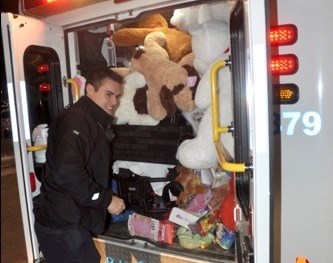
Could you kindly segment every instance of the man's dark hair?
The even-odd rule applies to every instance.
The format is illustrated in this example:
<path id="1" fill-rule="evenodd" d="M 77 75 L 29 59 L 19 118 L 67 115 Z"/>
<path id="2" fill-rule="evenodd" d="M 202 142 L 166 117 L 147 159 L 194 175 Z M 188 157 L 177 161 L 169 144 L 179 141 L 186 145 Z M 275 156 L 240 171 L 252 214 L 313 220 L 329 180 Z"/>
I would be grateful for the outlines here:
<path id="1" fill-rule="evenodd" d="M 110 68 L 96 68 L 90 72 L 86 80 L 85 88 L 88 85 L 86 84 L 91 84 L 94 88 L 96 92 L 101 86 L 102 86 L 105 79 L 109 78 L 118 83 L 121 84 L 123 83 L 123 77 L 114 71 Z"/>

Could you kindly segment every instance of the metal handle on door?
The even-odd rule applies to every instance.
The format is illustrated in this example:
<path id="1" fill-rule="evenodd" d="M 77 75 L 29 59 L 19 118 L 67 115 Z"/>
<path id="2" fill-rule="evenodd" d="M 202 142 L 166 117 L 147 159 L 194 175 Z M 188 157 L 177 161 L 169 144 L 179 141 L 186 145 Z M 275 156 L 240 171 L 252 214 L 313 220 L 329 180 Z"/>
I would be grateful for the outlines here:
<path id="1" fill-rule="evenodd" d="M 210 75 L 211 83 L 211 106 L 212 114 L 213 136 L 213 140 L 217 151 L 219 163 L 223 170 L 231 172 L 245 172 L 246 168 L 245 163 L 233 163 L 227 162 L 222 145 L 220 141 L 220 134 L 229 132 L 230 130 L 228 126 L 220 126 L 219 105 L 218 94 L 217 90 L 218 82 L 218 71 L 226 66 L 227 62 L 224 60 L 222 60 L 217 62 L 212 66 Z"/>
<path id="2" fill-rule="evenodd" d="M 47 146 L 46 144 L 41 145 L 43 144 L 39 145 L 36 145 L 27 147 L 27 151 L 29 152 L 40 151 L 44 150 L 48 147 Z"/>
<path id="3" fill-rule="evenodd" d="M 64 78 L 64 80 L 67 84 L 71 84 L 72 89 L 73 103 L 77 102 L 79 100 L 80 96 L 80 91 L 79 87 L 77 83 L 74 79 L 68 79 Z"/>

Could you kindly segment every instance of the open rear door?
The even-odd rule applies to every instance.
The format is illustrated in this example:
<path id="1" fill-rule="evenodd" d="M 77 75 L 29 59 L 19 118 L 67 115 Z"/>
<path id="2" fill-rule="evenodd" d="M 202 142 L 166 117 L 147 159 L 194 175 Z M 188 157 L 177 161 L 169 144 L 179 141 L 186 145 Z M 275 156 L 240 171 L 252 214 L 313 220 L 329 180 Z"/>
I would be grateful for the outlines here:
<path id="1" fill-rule="evenodd" d="M 33 262 L 40 257 L 39 249 L 33 226 L 34 222 L 33 211 L 33 198 L 39 194 L 39 176 L 43 168 L 43 163 L 36 160 L 34 151 L 32 147 L 32 131 L 38 125 L 43 123 L 49 125 L 55 117 L 68 103 L 68 92 L 61 79 L 65 74 L 66 70 L 63 28 L 47 24 L 41 21 L 4 12 L 1 16 L 2 35 L 4 51 L 7 85 L 10 108 L 14 150 L 21 208 L 27 253 L 29 262 Z"/>
<path id="2" fill-rule="evenodd" d="M 273 151 L 271 138 L 272 138 L 270 122 L 271 110 L 269 102 L 271 97 L 269 75 L 267 71 L 267 39 L 266 35 L 267 29 L 267 11 L 268 5 L 267 1 L 250 1 L 238 0 L 235 4 L 230 17 L 231 51 L 231 62 L 234 104 L 234 130 L 233 134 L 235 139 L 235 163 L 245 163 L 248 168 L 243 172 L 236 172 L 236 196 L 243 218 L 237 222 L 239 230 L 236 234 L 236 257 L 238 262 L 271 262 L 271 239 L 270 221 L 271 197 L 270 192 L 271 160 Z"/>

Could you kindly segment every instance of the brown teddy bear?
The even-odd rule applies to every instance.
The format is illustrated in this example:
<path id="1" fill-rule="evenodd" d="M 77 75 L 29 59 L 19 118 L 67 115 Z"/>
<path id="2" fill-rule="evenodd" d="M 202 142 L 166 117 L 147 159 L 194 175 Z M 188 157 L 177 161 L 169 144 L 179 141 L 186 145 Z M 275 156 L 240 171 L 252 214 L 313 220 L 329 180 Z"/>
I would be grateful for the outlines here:
<path id="1" fill-rule="evenodd" d="M 186 55 L 192 52 L 191 43 L 191 36 L 188 34 L 175 28 L 170 28 L 165 18 L 160 14 L 154 14 L 143 19 L 135 23 L 130 24 L 126 27 L 118 30 L 113 34 L 112 39 L 114 43 L 118 46 L 132 46 L 143 45 L 146 37 L 149 33 L 154 32 L 163 32 L 166 37 L 165 49 L 169 55 L 169 59 L 177 63 Z"/>
<path id="2" fill-rule="evenodd" d="M 165 34 L 161 32 L 151 32 L 145 39 L 144 43 L 145 49 L 138 48 L 132 58 L 130 65 L 131 69 L 139 72 L 145 76 L 146 82 L 148 87 L 147 96 L 147 108 L 150 116 L 157 120 L 162 120 L 167 116 L 171 117 L 176 113 L 177 109 L 184 111 L 193 111 L 195 107 L 194 102 L 194 96 L 196 84 L 198 83 L 198 76 L 191 80 L 189 77 L 191 73 L 184 67 L 168 59 L 163 48 L 167 40 Z"/>
<path id="3" fill-rule="evenodd" d="M 179 164 L 174 168 L 176 173 L 174 179 L 169 182 L 163 189 L 162 195 L 165 206 L 169 208 L 177 206 L 183 209 L 186 209 L 192 199 L 198 194 L 206 194 L 209 190 L 206 185 L 202 184 L 201 177 L 195 173 L 193 169 L 187 168 Z"/>
<path id="4" fill-rule="evenodd" d="M 188 112 L 193 111 L 195 107 L 195 95 L 197 87 L 200 81 L 200 77 L 198 73 L 193 66 L 194 56 L 193 52 L 182 58 L 178 65 L 185 69 L 187 72 L 187 83 L 185 87 L 179 85 L 173 89 L 167 86 L 163 86 L 160 95 L 162 104 L 167 110 L 169 114 L 173 116 L 178 108 Z M 173 96 L 173 100 L 169 99 Z"/>
<path id="5" fill-rule="evenodd" d="M 199 193 L 206 193 L 207 191 L 207 187 L 206 187 L 202 184 L 201 179 L 194 171 L 195 170 L 191 169 L 185 167 L 181 165 L 177 165 L 176 168 L 177 173 L 178 171 L 178 175 L 175 180 L 177 182 L 183 187 L 183 192 L 182 190 L 177 198 L 176 203 L 180 208 L 185 208 L 188 204 L 192 197 Z"/>

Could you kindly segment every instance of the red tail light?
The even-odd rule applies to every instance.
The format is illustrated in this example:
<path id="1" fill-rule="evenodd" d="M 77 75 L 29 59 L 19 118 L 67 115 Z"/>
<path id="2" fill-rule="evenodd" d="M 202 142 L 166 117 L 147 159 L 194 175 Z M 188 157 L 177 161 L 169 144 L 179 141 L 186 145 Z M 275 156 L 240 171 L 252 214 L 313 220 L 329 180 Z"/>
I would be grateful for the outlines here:
<path id="1" fill-rule="evenodd" d="M 287 75 L 296 73 L 298 69 L 298 59 L 296 55 L 292 54 L 284 54 L 286 55 L 281 55 L 273 56 L 271 60 L 271 70 L 273 75 Z"/>
<path id="2" fill-rule="evenodd" d="M 297 41 L 298 35 L 297 27 L 295 25 L 291 24 L 287 24 L 285 25 L 280 25 L 271 27 L 269 37 L 270 42 L 272 46 L 291 45 L 295 43 Z"/>
<path id="3" fill-rule="evenodd" d="M 296 26 L 292 24 L 285 24 L 271 27 L 269 34 L 269 39 L 271 46 L 275 46 L 290 45 L 294 44 L 297 40 L 298 36 L 298 31 Z M 291 75 L 297 72 L 299 65 L 297 56 L 293 54 L 284 54 L 280 55 L 272 56 L 270 65 L 272 74 L 275 75 Z M 273 86 L 273 103 L 278 104 L 293 104 L 298 102 L 299 96 L 299 89 L 297 85 L 292 83 L 282 84 L 280 83 Z"/>
<path id="4" fill-rule="evenodd" d="M 51 91 L 51 85 L 48 83 L 43 83 L 39 84 L 39 91 L 42 92 L 47 92 Z"/>
<path id="5" fill-rule="evenodd" d="M 43 64 L 38 65 L 36 70 L 38 73 L 42 73 L 49 72 L 50 70 L 49 65 L 45 63 Z"/>

